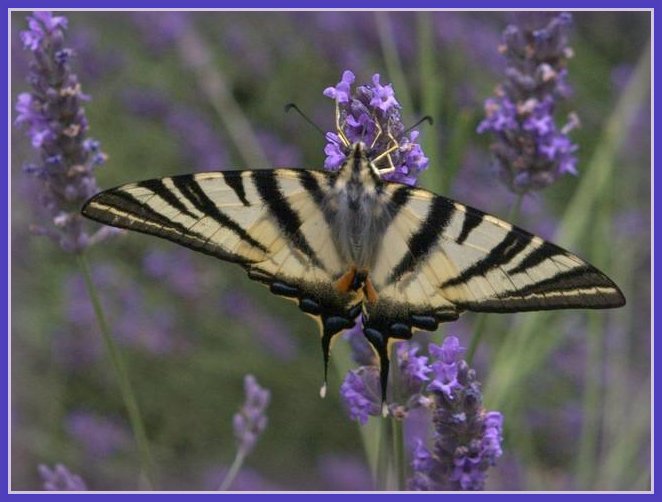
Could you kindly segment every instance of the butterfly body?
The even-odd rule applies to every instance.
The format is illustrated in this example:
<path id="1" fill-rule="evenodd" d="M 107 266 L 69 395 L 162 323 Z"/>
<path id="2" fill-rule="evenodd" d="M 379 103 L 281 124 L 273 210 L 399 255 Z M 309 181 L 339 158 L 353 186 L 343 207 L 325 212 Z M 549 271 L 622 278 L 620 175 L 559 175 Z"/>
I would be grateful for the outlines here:
<path id="1" fill-rule="evenodd" d="M 365 144 L 358 142 L 348 146 L 345 160 L 337 173 L 290 169 L 214 172 L 163 178 L 125 185 L 98 194 L 85 204 L 82 214 L 100 222 L 162 237 L 193 249 L 243 266 L 251 279 L 265 283 L 273 293 L 295 301 L 303 312 L 315 318 L 320 326 L 326 374 L 332 338 L 361 320 L 364 334 L 380 358 L 382 397 L 385 401 L 391 342 L 410 338 L 415 330 L 435 330 L 440 322 L 455 321 L 463 311 L 506 312 L 568 308 L 608 308 L 622 306 L 626 301 L 617 286 L 599 270 L 567 251 L 495 217 L 422 189 L 385 181 L 374 156 Z"/>
<path id="2" fill-rule="evenodd" d="M 362 143 L 356 143 L 353 147 L 346 162 L 342 165 L 335 179 L 331 177 L 333 185 L 324 202 L 324 210 L 326 219 L 332 229 L 334 243 L 341 258 L 347 263 L 362 271 L 367 271 L 373 268 L 377 259 L 383 234 L 392 219 L 392 212 L 388 196 L 383 189 L 384 183 L 368 158 L 366 146 Z"/>

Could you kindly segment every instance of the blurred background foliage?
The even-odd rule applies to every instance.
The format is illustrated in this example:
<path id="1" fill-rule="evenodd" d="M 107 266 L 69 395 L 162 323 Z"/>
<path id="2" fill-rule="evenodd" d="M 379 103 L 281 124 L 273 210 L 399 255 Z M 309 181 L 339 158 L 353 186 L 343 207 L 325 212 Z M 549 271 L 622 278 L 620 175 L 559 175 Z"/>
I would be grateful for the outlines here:
<path id="1" fill-rule="evenodd" d="M 322 167 L 324 139 L 297 116 L 284 114 L 282 105 L 294 101 L 326 130 L 333 130 L 333 102 L 320 94 L 350 68 L 363 83 L 375 73 L 393 84 L 407 124 L 431 114 L 435 125 L 422 127 L 421 141 L 431 162 L 421 185 L 505 218 L 514 199 L 490 169 L 489 139 L 474 132 L 483 115 L 483 102 L 502 78 L 503 61 L 497 50 L 503 28 L 514 18 L 507 12 L 404 12 L 174 13 L 68 12 L 67 45 L 76 50 L 75 66 L 85 92 L 93 97 L 86 107 L 93 137 L 100 140 L 110 160 L 96 172 L 102 188 L 136 180 L 205 170 L 283 167 Z M 488 490 L 643 490 L 650 484 L 650 112 L 648 54 L 651 14 L 644 12 L 575 12 L 568 80 L 575 90 L 561 112 L 577 111 L 583 126 L 570 135 L 579 146 L 578 177 L 565 176 L 552 187 L 526 197 L 517 223 L 578 253 L 609 274 L 622 287 L 629 304 L 616 312 L 489 315 L 475 363 L 488 407 L 505 413 L 504 456 L 490 474 Z M 326 401 L 317 397 L 322 371 L 317 327 L 292 304 L 276 299 L 238 268 L 143 235 L 131 234 L 112 239 L 89 252 L 95 280 L 115 336 L 121 345 L 144 417 L 162 489 L 215 489 L 235 454 L 231 419 L 243 400 L 243 375 L 251 373 L 272 392 L 269 425 L 235 484 L 236 489 L 333 490 L 370 489 L 371 483 L 357 425 L 349 421 L 338 397 L 339 378 L 334 374 Z M 12 131 L 12 489 L 40 489 L 36 465 L 63 462 L 93 489 L 137 489 L 137 456 L 121 399 L 74 259 L 48 240 L 30 235 L 29 226 L 39 218 L 38 187 L 20 171 L 34 154 L 23 132 Z M 26 90 L 27 56 L 18 39 L 27 13 L 12 13 L 12 99 Z M 444 332 L 456 335 L 468 346 L 476 316 L 470 314 L 432 336 L 438 343 Z M 193 33 L 209 59 L 200 64 L 200 50 L 186 34 Z M 236 127 L 248 124 L 249 137 Z"/>

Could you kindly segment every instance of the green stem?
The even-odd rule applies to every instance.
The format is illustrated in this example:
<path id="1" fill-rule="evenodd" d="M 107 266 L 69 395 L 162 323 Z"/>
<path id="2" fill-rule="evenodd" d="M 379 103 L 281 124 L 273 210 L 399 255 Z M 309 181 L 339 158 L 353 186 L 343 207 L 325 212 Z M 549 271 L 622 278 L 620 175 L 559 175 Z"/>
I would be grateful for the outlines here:
<path id="1" fill-rule="evenodd" d="M 471 340 L 469 348 L 467 352 L 466 359 L 467 363 L 471 365 L 476 351 L 483 337 L 485 321 L 487 316 L 484 314 L 478 314 L 474 329 L 474 334 Z M 523 201 L 524 194 L 518 194 L 509 212 L 508 218 L 508 222 L 512 222 L 518 219 Z"/>
<path id="2" fill-rule="evenodd" d="M 213 54 L 210 47 L 192 26 L 188 26 L 181 33 L 177 40 L 179 53 L 181 58 L 193 73 L 203 94 L 209 102 L 221 121 L 245 165 L 252 169 L 262 169 L 272 167 L 249 121 L 233 96 L 229 85 L 219 67 L 214 61 Z"/>
<path id="3" fill-rule="evenodd" d="M 404 425 L 402 420 L 392 417 L 393 439 L 394 454 L 393 456 L 395 467 L 397 486 L 397 491 L 404 491 L 406 487 L 406 462 L 404 446 Z"/>
<path id="4" fill-rule="evenodd" d="M 388 12 L 376 12 L 376 24 L 382 52 L 384 57 L 385 63 L 390 79 L 393 83 L 393 87 L 398 90 L 398 98 L 403 110 L 407 110 L 409 114 L 413 113 L 413 101 L 402 64 L 396 47 L 395 38 L 389 17 Z"/>
<path id="5" fill-rule="evenodd" d="M 144 426 L 136 399 L 130 381 L 124 360 L 111 334 L 95 287 L 92 278 L 86 256 L 81 252 L 77 257 L 84 279 L 85 283 L 106 348 L 116 375 L 122 398 L 128 413 L 130 422 L 137 445 L 142 473 L 147 488 L 151 490 L 155 486 L 151 456 Z"/>
<path id="6" fill-rule="evenodd" d="M 217 491 L 224 491 L 228 490 L 234 481 L 241 468 L 246 457 L 246 455 L 243 449 L 239 449 L 231 466 L 228 472 L 223 481 Z"/>
<path id="7" fill-rule="evenodd" d="M 440 117 L 441 105 L 445 80 L 438 75 L 437 66 L 438 53 L 434 35 L 434 21 L 429 12 L 417 12 L 416 23 L 418 64 L 422 114 L 431 115 L 436 123 Z M 420 136 L 421 145 L 427 156 L 435 163 L 435 167 L 424 171 L 421 178 L 422 184 L 444 194 L 448 189 L 449 184 L 447 176 L 448 164 L 444 162 L 440 152 L 440 129 L 438 125 L 423 129 L 425 133 Z"/>
<path id="8" fill-rule="evenodd" d="M 576 469 L 577 488 L 584 489 L 589 489 L 598 469 L 602 467 L 601 459 L 598 455 L 598 445 L 602 415 L 601 376 L 604 354 L 602 331 L 604 323 L 596 315 L 591 315 L 589 321 L 585 375 L 585 384 L 583 400 L 583 422 L 578 451 Z"/>
<path id="9" fill-rule="evenodd" d="M 523 202 L 524 194 L 520 193 L 517 196 L 512 206 L 508 216 L 508 221 L 513 222 L 519 219 L 521 208 Z"/>
<path id="10" fill-rule="evenodd" d="M 474 333 L 470 343 L 470 345 L 465 358 L 466 362 L 471 366 L 473 361 L 474 356 L 482 338 L 486 318 L 486 314 L 479 314 L 475 317 L 477 317 L 474 329 Z"/>
<path id="11" fill-rule="evenodd" d="M 378 463 L 380 446 L 381 428 L 382 417 L 370 417 L 367 424 L 363 426 L 359 425 L 358 428 L 367 461 L 376 486 L 378 475 Z M 334 345 L 331 361 L 331 365 L 335 370 L 339 382 L 343 380 L 347 372 L 351 370 L 355 365 L 352 359 L 349 343 L 338 343 Z"/>
<path id="12" fill-rule="evenodd" d="M 392 441 L 391 439 L 392 433 L 390 420 L 385 418 L 380 418 L 380 436 L 378 448 L 378 454 L 375 485 L 378 491 L 385 491 L 389 490 L 389 471 Z"/>

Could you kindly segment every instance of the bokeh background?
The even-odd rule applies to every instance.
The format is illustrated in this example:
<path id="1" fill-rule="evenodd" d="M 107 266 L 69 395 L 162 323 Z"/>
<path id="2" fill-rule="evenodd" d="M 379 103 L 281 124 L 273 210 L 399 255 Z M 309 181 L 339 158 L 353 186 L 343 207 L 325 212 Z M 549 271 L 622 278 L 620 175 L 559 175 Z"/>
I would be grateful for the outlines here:
<path id="1" fill-rule="evenodd" d="M 321 91 L 337 83 L 343 70 L 351 68 L 360 84 L 379 72 L 383 82 L 393 82 L 407 124 L 431 114 L 435 125 L 422 127 L 422 145 L 431 162 L 421 185 L 505 218 L 514 199 L 490 167 L 489 136 L 476 134 L 485 101 L 503 77 L 504 61 L 498 51 L 502 30 L 515 19 L 510 12 L 373 13 L 369 12 L 210 13 L 68 12 L 67 45 L 77 51 L 74 66 L 90 101 L 85 107 L 93 135 L 110 158 L 97 172 L 101 188 L 141 179 L 224 168 L 322 167 L 324 139 L 295 114 L 284 114 L 282 105 L 294 101 L 326 130 L 333 130 L 333 104 Z M 644 490 L 650 485 L 650 100 L 647 86 L 633 82 L 649 58 L 650 14 L 645 12 L 577 12 L 570 40 L 576 56 L 569 61 L 569 82 L 575 91 L 560 112 L 577 111 L 583 126 L 570 134 L 579 147 L 578 177 L 565 176 L 550 188 L 526 197 L 517 223 L 578 253 L 609 274 L 622 287 L 629 304 L 616 312 L 489 315 L 475 364 L 488 408 L 500 410 L 505 416 L 504 455 L 490 473 L 488 490 Z M 321 363 L 317 326 L 293 306 L 247 280 L 241 269 L 142 234 L 116 236 L 89 251 L 94 277 L 116 338 L 125 357 L 144 418 L 162 489 L 207 490 L 216 488 L 234 455 L 232 417 L 243 401 L 243 377 L 250 372 L 272 393 L 268 427 L 237 479 L 236 490 L 351 490 L 372 488 L 358 425 L 349 420 L 338 396 L 339 376 L 333 371 L 328 398 L 320 401 Z M 12 131 L 12 489 L 42 489 L 36 465 L 62 463 L 82 476 L 90 490 L 138 489 L 138 457 L 118 389 L 74 258 L 28 230 L 39 219 L 38 184 L 20 170 L 35 154 L 23 131 Z M 28 54 L 18 39 L 28 13 L 11 14 L 12 99 L 26 90 Z M 444 333 L 457 335 L 468 346 L 476 316 L 469 314 L 431 337 L 439 343 Z M 260 148 L 255 151 L 236 128 L 244 120 Z M 210 76 L 226 88 L 211 99 Z M 202 70 L 195 65 L 202 52 L 209 60 Z"/>

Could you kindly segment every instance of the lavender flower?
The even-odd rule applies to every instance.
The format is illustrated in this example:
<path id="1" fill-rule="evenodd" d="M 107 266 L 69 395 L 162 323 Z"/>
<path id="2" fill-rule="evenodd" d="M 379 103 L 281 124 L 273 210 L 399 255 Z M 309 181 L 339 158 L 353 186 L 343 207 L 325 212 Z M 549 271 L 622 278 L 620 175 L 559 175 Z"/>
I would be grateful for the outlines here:
<path id="1" fill-rule="evenodd" d="M 44 490 L 51 491 L 86 491 L 87 487 L 81 477 L 68 470 L 68 468 L 61 464 L 56 464 L 54 468 L 52 469 L 42 464 L 38 466 L 39 475 L 42 478 Z"/>
<path id="2" fill-rule="evenodd" d="M 234 415 L 233 422 L 234 432 L 238 445 L 238 451 L 240 455 L 244 456 L 251 452 L 259 437 L 265 430 L 268 422 L 265 412 L 270 400 L 270 391 L 261 387 L 257 382 L 254 376 L 250 375 L 246 375 L 244 381 L 244 386 L 246 397 L 246 401 L 238 413 Z"/>
<path id="3" fill-rule="evenodd" d="M 360 365 L 365 366 L 377 365 L 378 361 L 377 357 L 367 339 L 363 333 L 363 322 L 361 316 L 359 316 L 354 327 L 347 330 L 342 336 L 349 342 L 354 362 Z"/>
<path id="4" fill-rule="evenodd" d="M 336 101 L 339 113 L 339 121 L 342 131 L 351 143 L 360 141 L 373 146 L 373 150 L 380 153 L 385 152 L 397 144 L 398 148 L 389 155 L 394 171 L 384 175 L 384 179 L 410 185 L 414 185 L 419 174 L 428 167 L 428 161 L 419 144 L 415 143 L 419 132 L 411 131 L 408 136 L 400 116 L 400 105 L 396 99 L 391 84 L 382 85 L 379 73 L 372 76 L 372 84 L 362 85 L 351 91 L 356 76 L 348 69 L 343 74 L 340 82 L 335 86 L 324 89 L 324 95 Z M 324 165 L 325 169 L 333 171 L 338 169 L 345 158 L 343 143 L 336 131 L 327 133 L 327 144 L 324 150 L 326 157 Z"/>
<path id="5" fill-rule="evenodd" d="M 484 486 L 488 468 L 493 466 L 502 453 L 501 447 L 503 418 L 499 412 L 486 412 L 482 406 L 482 395 L 474 372 L 460 356 L 464 349 L 460 346 L 457 338 L 451 336 L 446 338 L 441 346 L 430 344 L 430 354 L 437 359 L 431 366 L 435 376 L 427 387 L 432 403 L 431 407 L 435 431 L 433 448 L 429 449 L 419 441 L 414 447 L 412 463 L 414 474 L 410 481 L 410 488 L 416 490 L 481 490 Z"/>
<path id="6" fill-rule="evenodd" d="M 18 113 L 15 124 L 26 128 L 33 147 L 40 152 L 40 162 L 24 166 L 24 170 L 42 182 L 41 202 L 51 219 L 52 226 L 33 228 L 36 233 L 48 236 L 57 242 L 66 252 L 79 252 L 92 243 L 114 232 L 105 226 L 94 235 L 89 235 L 84 229 L 83 219 L 79 212 L 82 203 L 99 190 L 92 170 L 105 162 L 107 156 L 101 151 L 99 142 L 87 137 L 88 125 L 82 103 L 91 99 L 82 93 L 80 84 L 70 65 L 73 54 L 72 50 L 64 46 L 64 31 L 67 26 L 67 18 L 40 11 L 27 18 L 29 30 L 21 32 L 20 36 L 25 49 L 29 50 L 33 57 L 28 78 L 32 92 L 19 94 L 15 108 Z"/>
<path id="7" fill-rule="evenodd" d="M 429 381 L 429 374 L 433 372 L 428 363 L 428 356 L 418 356 L 420 348 L 416 343 L 401 343 L 397 345 L 396 354 L 401 382 L 399 386 L 401 394 L 412 395 L 420 394 L 423 385 Z"/>
<path id="8" fill-rule="evenodd" d="M 424 444 L 425 435 L 412 435 L 412 475 L 408 486 L 413 490 L 479 490 L 483 488 L 488 469 L 501 454 L 502 415 L 497 412 L 487 412 L 482 408 L 480 387 L 473 372 L 461 357 L 463 350 L 456 337 L 448 336 L 441 346 L 429 344 L 429 356 L 419 354 L 420 346 L 402 341 L 394 351 L 399 371 L 393 374 L 398 377 L 392 383 L 397 399 L 390 398 L 388 405 L 392 415 L 401 420 L 408 420 L 410 416 L 420 422 L 419 411 L 431 418 L 435 429 L 432 449 Z M 381 397 L 378 368 L 374 366 L 362 366 L 347 374 L 341 388 L 341 396 L 351 418 L 365 426 L 369 417 L 381 415 Z"/>
<path id="9" fill-rule="evenodd" d="M 340 389 L 340 393 L 349 413 L 350 419 L 356 419 L 362 425 L 366 424 L 369 416 L 380 416 L 382 407 L 379 371 L 376 366 L 362 366 L 357 369 L 349 371 L 345 377 Z"/>
<path id="10" fill-rule="evenodd" d="M 477 128 L 478 133 L 492 132 L 497 140 L 491 147 L 496 166 L 505 184 L 514 192 L 519 194 L 547 187 L 563 174 L 577 174 L 575 153 L 577 148 L 566 135 L 579 124 L 576 114 L 570 114 L 567 123 L 558 130 L 554 117 L 556 103 L 570 95 L 570 88 L 567 82 L 566 62 L 573 54 L 567 39 L 572 19 L 570 14 L 562 13 L 550 18 L 542 28 L 534 28 L 538 17 L 522 18 L 521 26 L 509 25 L 503 33 L 503 43 L 499 49 L 507 61 L 506 78 L 496 91 L 496 96 L 485 100 L 486 117 Z"/>

